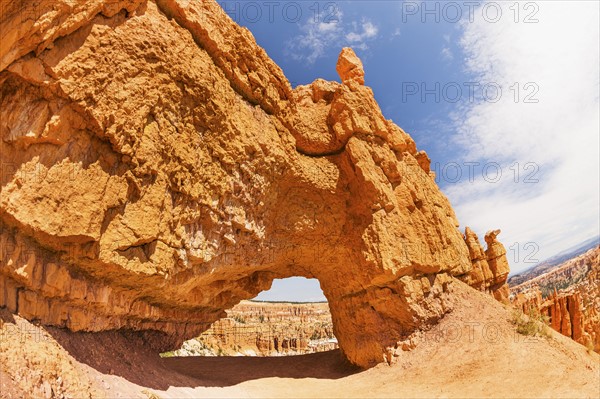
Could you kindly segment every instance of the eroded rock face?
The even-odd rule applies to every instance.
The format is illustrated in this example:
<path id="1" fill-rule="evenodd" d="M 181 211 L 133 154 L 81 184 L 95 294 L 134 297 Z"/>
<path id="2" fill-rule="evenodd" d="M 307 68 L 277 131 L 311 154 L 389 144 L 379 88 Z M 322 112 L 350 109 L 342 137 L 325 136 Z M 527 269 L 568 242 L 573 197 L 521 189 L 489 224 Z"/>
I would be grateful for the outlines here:
<path id="1" fill-rule="evenodd" d="M 347 84 L 351 81 L 353 81 L 361 85 L 364 85 L 364 71 L 362 61 L 359 59 L 351 48 L 345 47 L 347 48 L 343 48 L 338 58 L 338 61 L 336 66 L 336 70 L 342 81 L 342 83 Z"/>
<path id="2" fill-rule="evenodd" d="M 364 367 L 383 361 L 386 351 L 414 329 L 436 321 L 451 309 L 447 297 L 454 277 L 471 271 L 471 258 L 450 205 L 429 174 L 429 159 L 403 130 L 383 117 L 370 88 L 363 86 L 361 63 L 350 50 L 343 50 L 338 67 L 343 83 L 318 81 L 293 89 L 279 67 L 258 47 L 249 31 L 234 24 L 213 0 L 91 1 L 46 0 L 5 7 L 0 22 L 2 28 L 0 129 L 2 159 L 0 305 L 31 319 L 76 330 L 98 331 L 113 329 L 157 330 L 169 335 L 165 350 L 199 334 L 235 304 L 269 288 L 273 279 L 294 276 L 317 278 L 330 305 L 335 334 L 349 360 Z M 503 257 L 494 241 L 487 262 Z"/>
<path id="3" fill-rule="evenodd" d="M 600 353 L 600 247 L 596 247 L 579 256 L 566 261 L 549 272 L 538 276 L 515 287 L 511 288 L 513 306 L 521 309 L 526 314 L 539 314 L 546 316 L 551 327 L 562 334 Z M 545 298 L 540 286 L 546 294 L 549 287 L 566 287 L 565 289 L 555 290 Z"/>
<path id="4" fill-rule="evenodd" d="M 468 274 L 459 277 L 466 283 L 479 290 L 487 292 L 493 295 L 496 300 L 505 303 L 509 303 L 509 288 L 507 284 L 508 275 L 510 271 L 508 261 L 506 257 L 506 250 L 502 243 L 497 240 L 500 230 L 492 230 L 487 232 L 485 236 L 487 247 L 485 251 L 483 249 L 476 234 L 469 227 L 465 227 L 464 237 L 472 264 L 472 268 Z"/>

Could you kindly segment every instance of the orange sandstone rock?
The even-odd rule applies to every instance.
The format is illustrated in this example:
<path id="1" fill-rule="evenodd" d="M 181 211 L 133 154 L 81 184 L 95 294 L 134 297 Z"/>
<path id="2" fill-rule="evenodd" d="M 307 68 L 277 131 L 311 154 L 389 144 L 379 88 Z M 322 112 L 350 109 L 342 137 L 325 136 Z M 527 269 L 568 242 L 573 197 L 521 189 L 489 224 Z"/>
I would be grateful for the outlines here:
<path id="1" fill-rule="evenodd" d="M 476 234 L 467 226 L 465 229 L 464 239 L 469 251 L 469 255 L 473 266 L 470 272 L 466 275 L 460 278 L 474 288 L 491 293 L 500 302 L 508 303 L 508 299 L 510 294 L 508 286 L 506 283 L 509 272 L 509 266 L 506 257 L 506 251 L 504 247 L 496 238 L 501 230 L 488 231 L 485 236 L 485 240 L 488 248 L 484 251 Z"/>
<path id="2" fill-rule="evenodd" d="M 498 229 L 496 230 L 488 231 L 485 236 L 485 239 L 487 246 L 485 253 L 491 271 L 493 275 L 494 283 L 497 284 L 504 284 L 506 281 L 510 270 L 506 255 L 506 248 L 495 238 L 502 232 Z"/>
<path id="3" fill-rule="evenodd" d="M 362 62 L 356 55 L 352 49 L 348 47 L 344 47 L 340 53 L 336 67 L 336 69 L 343 83 L 349 83 L 350 81 L 354 81 L 360 85 L 364 85 L 364 71 Z"/>
<path id="4" fill-rule="evenodd" d="M 370 88 L 364 86 L 362 65 L 350 49 L 343 50 L 337 67 L 343 84 L 319 80 L 294 90 L 278 66 L 258 47 L 249 31 L 236 25 L 213 0 L 194 1 L 172 0 L 39 1 L 34 14 L 25 16 L 33 2 L 1 8 L 0 27 L 3 33 L 0 69 L 0 126 L 2 162 L 0 210 L 1 224 L 0 305 L 31 319 L 76 330 L 97 331 L 113 329 L 154 330 L 166 334 L 163 343 L 171 349 L 185 338 L 195 337 L 237 303 L 269 288 L 274 278 L 301 276 L 318 279 L 330 305 L 334 329 L 341 348 L 353 363 L 366 367 L 383 361 L 388 349 L 413 331 L 437 320 L 452 308 L 448 299 L 454 276 L 466 276 L 473 265 L 450 204 L 430 177 L 428 159 L 402 129 L 383 117 Z M 492 239 L 486 254 L 497 285 L 505 274 L 503 246 Z"/>

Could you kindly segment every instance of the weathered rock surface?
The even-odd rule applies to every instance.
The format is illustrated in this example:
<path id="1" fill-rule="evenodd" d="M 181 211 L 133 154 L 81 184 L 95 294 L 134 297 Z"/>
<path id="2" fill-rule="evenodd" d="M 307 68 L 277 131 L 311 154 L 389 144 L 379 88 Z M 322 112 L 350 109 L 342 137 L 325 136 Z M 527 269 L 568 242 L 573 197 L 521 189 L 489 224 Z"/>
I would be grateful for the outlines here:
<path id="1" fill-rule="evenodd" d="M 342 81 L 342 83 L 347 84 L 352 80 L 361 85 L 364 85 L 364 71 L 362 61 L 359 59 L 351 48 L 346 47 L 341 50 L 336 67 L 336 70 Z"/>
<path id="2" fill-rule="evenodd" d="M 29 319 L 74 330 L 98 331 L 113 329 L 157 330 L 172 338 L 163 340 L 166 350 L 198 334 L 242 299 L 249 299 L 268 288 L 274 278 L 301 276 L 318 279 L 330 305 L 335 333 L 347 358 L 364 367 L 383 361 L 386 350 L 415 329 L 436 321 L 451 309 L 447 297 L 454 276 L 463 276 L 471 271 L 471 260 L 452 208 L 429 174 L 429 158 L 402 129 L 383 117 L 370 88 L 364 86 L 360 62 L 350 50 L 343 50 L 338 67 L 343 83 L 319 81 L 293 89 L 278 66 L 258 47 L 249 31 L 234 24 L 214 0 L 42 1 L 3 3 L 0 27 L 3 31 L 0 70 L 1 228 L 0 305 Z M 503 272 L 502 249 L 493 239 L 486 255 L 496 283 Z"/>
<path id="3" fill-rule="evenodd" d="M 465 282 L 475 288 L 491 294 L 499 301 L 505 303 L 509 303 L 509 288 L 507 284 L 508 275 L 510 271 L 508 262 L 506 256 L 506 250 L 496 237 L 500 234 L 500 230 L 496 230 L 488 231 L 485 236 L 487 247 L 485 251 L 483 249 L 476 234 L 467 226 L 464 235 L 465 242 L 468 248 L 470 257 L 472 264 L 472 268 L 470 272 L 460 278 Z"/>

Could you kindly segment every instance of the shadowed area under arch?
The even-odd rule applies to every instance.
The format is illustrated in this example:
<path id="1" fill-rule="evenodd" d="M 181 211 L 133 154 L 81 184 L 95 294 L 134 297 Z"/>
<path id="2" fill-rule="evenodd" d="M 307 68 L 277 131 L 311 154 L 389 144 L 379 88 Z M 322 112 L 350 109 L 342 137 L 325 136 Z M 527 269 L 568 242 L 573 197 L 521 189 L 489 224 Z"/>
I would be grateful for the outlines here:
<path id="1" fill-rule="evenodd" d="M 161 362 L 169 369 L 201 380 L 204 386 L 217 386 L 221 387 L 235 385 L 242 382 L 262 378 L 276 377 L 283 378 L 302 378 L 339 379 L 358 372 L 362 369 L 349 363 L 339 349 L 325 352 L 293 356 L 293 360 L 288 357 L 206 357 L 198 356 L 161 359 Z"/>
<path id="2" fill-rule="evenodd" d="M 339 379 L 360 372 L 361 369 L 351 364 L 339 350 L 288 357 L 233 357 L 229 356 L 217 357 L 196 356 L 161 358 L 153 344 L 161 340 L 162 334 L 158 332 L 110 331 L 96 333 L 72 332 L 60 328 L 48 327 L 47 332 L 76 360 L 87 365 L 103 374 L 119 376 L 132 383 L 158 390 L 166 390 L 170 387 L 227 387 L 251 380 L 274 377 L 283 378 L 302 378 Z"/>

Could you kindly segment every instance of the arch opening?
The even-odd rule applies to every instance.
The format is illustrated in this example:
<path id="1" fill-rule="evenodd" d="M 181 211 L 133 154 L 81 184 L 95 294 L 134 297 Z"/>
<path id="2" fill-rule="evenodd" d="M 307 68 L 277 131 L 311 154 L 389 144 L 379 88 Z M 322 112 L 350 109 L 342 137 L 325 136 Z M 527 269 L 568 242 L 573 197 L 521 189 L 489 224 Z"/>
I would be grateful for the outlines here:
<path id="1" fill-rule="evenodd" d="M 273 280 L 270 288 L 261 292 L 252 300 L 244 300 L 225 312 L 226 316 L 211 324 L 209 328 L 198 336 L 185 341 L 178 350 L 161 353 L 161 357 L 213 356 L 238 356 L 271 357 L 301 355 L 335 350 L 339 348 L 337 339 L 334 333 L 332 318 L 329 305 L 317 279 L 301 277 L 288 277 Z"/>

